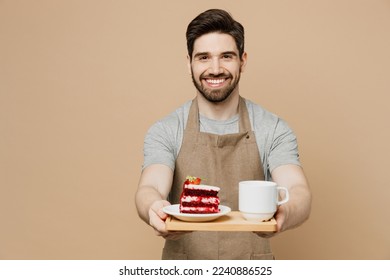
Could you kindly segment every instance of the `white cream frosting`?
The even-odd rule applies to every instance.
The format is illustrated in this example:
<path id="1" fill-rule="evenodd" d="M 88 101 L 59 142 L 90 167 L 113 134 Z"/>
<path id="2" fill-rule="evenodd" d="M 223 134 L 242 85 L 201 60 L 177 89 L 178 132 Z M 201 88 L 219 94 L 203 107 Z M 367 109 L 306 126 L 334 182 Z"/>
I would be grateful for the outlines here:
<path id="1" fill-rule="evenodd" d="M 203 185 L 199 185 L 189 184 L 184 186 L 189 189 L 191 189 L 209 190 L 215 191 L 219 192 L 220 190 L 220 188 L 215 186 Z"/>
<path id="2" fill-rule="evenodd" d="M 191 196 L 183 196 L 181 200 L 183 202 L 190 202 L 197 201 L 201 200 L 202 203 L 212 204 L 219 203 L 219 198 L 215 197 L 209 197 Z"/>

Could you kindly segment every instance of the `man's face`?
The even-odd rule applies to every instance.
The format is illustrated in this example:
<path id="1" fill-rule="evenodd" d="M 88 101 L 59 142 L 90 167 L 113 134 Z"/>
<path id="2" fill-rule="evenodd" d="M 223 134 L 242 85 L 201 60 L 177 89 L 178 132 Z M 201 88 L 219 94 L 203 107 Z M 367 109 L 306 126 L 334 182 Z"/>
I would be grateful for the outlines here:
<path id="1" fill-rule="evenodd" d="M 234 38 L 228 34 L 218 33 L 208 33 L 195 40 L 192 58 L 192 62 L 188 57 L 188 65 L 191 72 L 193 82 L 198 91 L 210 102 L 221 102 L 228 98 L 233 92 L 238 90 L 238 85 L 240 78 L 240 74 L 246 63 L 246 52 L 240 59 L 238 50 Z"/>

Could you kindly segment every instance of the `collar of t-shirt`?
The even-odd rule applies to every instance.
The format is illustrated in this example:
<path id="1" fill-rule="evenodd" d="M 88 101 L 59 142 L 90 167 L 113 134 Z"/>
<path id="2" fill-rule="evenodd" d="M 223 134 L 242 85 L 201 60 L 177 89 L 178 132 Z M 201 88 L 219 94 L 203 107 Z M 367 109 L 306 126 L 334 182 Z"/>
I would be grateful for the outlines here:
<path id="1" fill-rule="evenodd" d="M 239 115 L 237 114 L 230 118 L 226 120 L 216 120 L 208 118 L 200 114 L 200 131 L 219 135 L 229 134 L 234 133 L 238 133 L 239 129 L 238 124 L 239 126 Z"/>

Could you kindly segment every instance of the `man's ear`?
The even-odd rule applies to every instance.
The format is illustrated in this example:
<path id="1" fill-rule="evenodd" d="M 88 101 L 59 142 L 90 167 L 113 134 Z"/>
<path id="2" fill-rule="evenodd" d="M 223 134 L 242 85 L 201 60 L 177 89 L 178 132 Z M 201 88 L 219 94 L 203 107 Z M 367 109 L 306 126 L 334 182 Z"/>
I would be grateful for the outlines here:
<path id="1" fill-rule="evenodd" d="M 241 64 L 240 66 L 241 72 L 244 72 L 247 62 L 247 54 L 245 51 L 242 55 L 241 60 Z"/>
<path id="2" fill-rule="evenodd" d="M 191 66 L 191 59 L 189 55 L 187 55 L 187 66 L 189 74 L 192 75 Z"/>

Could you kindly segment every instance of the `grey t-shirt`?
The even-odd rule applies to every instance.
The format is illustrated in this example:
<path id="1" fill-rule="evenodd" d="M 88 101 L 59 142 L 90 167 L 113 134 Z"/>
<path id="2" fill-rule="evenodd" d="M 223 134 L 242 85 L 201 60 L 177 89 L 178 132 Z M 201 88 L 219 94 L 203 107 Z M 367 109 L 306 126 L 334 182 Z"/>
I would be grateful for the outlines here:
<path id="1" fill-rule="evenodd" d="M 273 169 L 281 165 L 290 164 L 300 165 L 297 143 L 296 137 L 285 121 L 284 121 L 277 116 L 267 111 L 260 106 L 246 99 L 246 101 L 251 125 L 255 135 L 263 167 L 266 180 L 271 180 L 270 174 Z M 175 166 L 175 162 L 180 150 L 181 145 L 189 111 L 192 101 L 188 101 L 172 113 L 160 120 L 150 127 L 145 137 L 144 144 L 144 158 L 143 169 L 152 164 L 164 164 L 174 170 Z M 223 121 L 212 120 L 200 114 L 200 131 L 221 135 L 232 133 L 238 133 L 239 129 L 239 117 L 238 114 L 227 120 Z"/>

